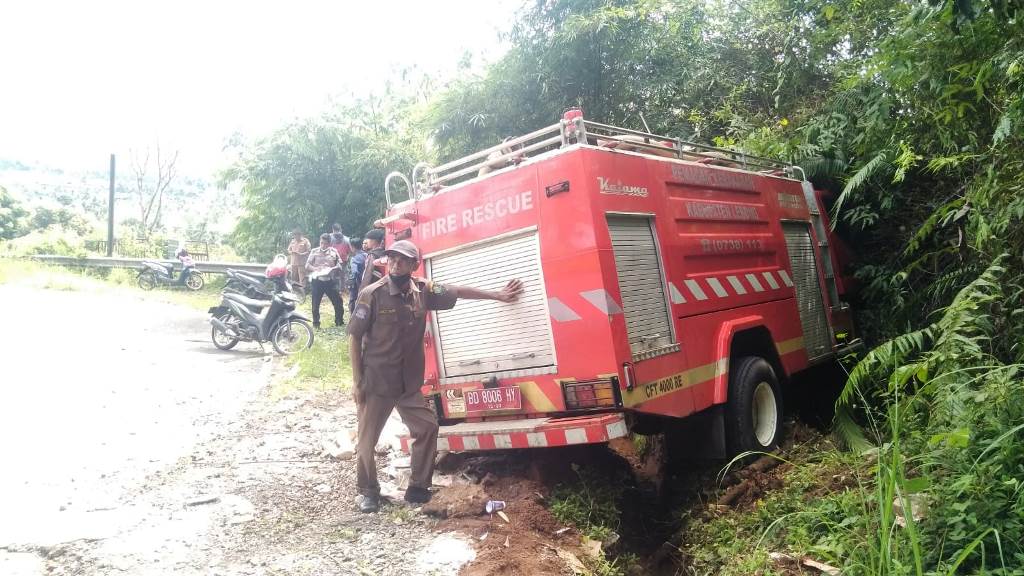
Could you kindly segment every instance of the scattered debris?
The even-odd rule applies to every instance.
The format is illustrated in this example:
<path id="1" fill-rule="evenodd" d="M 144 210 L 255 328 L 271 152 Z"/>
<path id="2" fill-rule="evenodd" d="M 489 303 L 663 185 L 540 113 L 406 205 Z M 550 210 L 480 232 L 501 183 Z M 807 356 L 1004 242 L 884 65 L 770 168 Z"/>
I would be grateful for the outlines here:
<path id="1" fill-rule="evenodd" d="M 909 503 L 911 510 L 911 516 L 914 522 L 919 522 L 924 518 L 927 507 L 927 502 L 925 494 L 920 493 L 916 493 L 905 496 Z M 906 516 L 902 500 L 897 496 L 893 502 L 893 510 L 896 515 L 895 519 L 895 523 L 902 528 L 906 528 Z"/>
<path id="2" fill-rule="evenodd" d="M 561 535 L 570 530 L 571 530 L 571 527 L 564 527 L 559 529 L 554 532 L 554 535 Z"/>
<path id="3" fill-rule="evenodd" d="M 408 488 L 411 477 L 411 470 L 407 468 L 397 469 L 395 476 L 395 482 L 396 488 L 400 490 L 404 490 Z"/>
<path id="4" fill-rule="evenodd" d="M 815 569 L 829 576 L 841 576 L 841 569 L 819 562 L 808 557 L 797 558 L 788 554 L 776 552 L 771 552 L 768 557 L 774 562 L 790 564 L 794 566 L 803 566 Z"/>
<path id="5" fill-rule="evenodd" d="M 556 553 L 566 564 L 573 572 L 577 576 L 590 576 L 591 572 L 575 554 L 563 549 L 559 548 L 555 549 Z"/>
<path id="6" fill-rule="evenodd" d="M 586 536 L 581 536 L 581 544 L 584 551 L 591 557 L 597 559 L 603 557 L 602 544 L 600 541 L 591 539 Z"/>
<path id="7" fill-rule="evenodd" d="M 211 504 L 219 502 L 221 498 L 219 495 L 203 495 L 194 498 L 185 502 L 185 506 L 189 507 L 207 504 Z"/>
<path id="8" fill-rule="evenodd" d="M 485 505 L 486 512 L 490 514 L 505 509 L 506 505 L 506 501 L 494 500 L 489 500 Z"/>
<path id="9" fill-rule="evenodd" d="M 349 460 L 354 456 L 355 448 L 350 432 L 346 430 L 341 430 L 335 434 L 321 439 L 322 452 L 331 458 L 337 460 Z"/>
<path id="10" fill-rule="evenodd" d="M 814 560 L 809 558 L 805 558 L 801 561 L 803 565 L 809 567 L 814 568 L 830 576 L 839 576 L 842 574 L 840 569 Z"/>
<path id="11" fill-rule="evenodd" d="M 511 523 L 509 518 L 504 512 L 499 510 L 500 511 L 497 511 L 498 516 L 502 518 L 506 523 Z"/>
<path id="12" fill-rule="evenodd" d="M 441 534 L 432 539 L 429 545 L 418 554 L 415 561 L 415 569 L 408 572 L 419 574 L 432 574 L 436 573 L 451 574 L 457 573 L 460 567 L 475 559 L 477 555 L 471 544 L 461 536 L 450 534 Z"/>

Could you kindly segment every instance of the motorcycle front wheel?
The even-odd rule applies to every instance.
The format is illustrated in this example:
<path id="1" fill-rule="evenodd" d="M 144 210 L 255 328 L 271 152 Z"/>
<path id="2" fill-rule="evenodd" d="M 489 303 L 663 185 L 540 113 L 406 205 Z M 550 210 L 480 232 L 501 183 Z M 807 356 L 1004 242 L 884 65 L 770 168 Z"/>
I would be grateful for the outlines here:
<path id="1" fill-rule="evenodd" d="M 229 350 L 235 346 L 239 341 L 239 338 L 231 336 L 223 331 L 217 326 L 213 324 L 211 336 L 213 344 L 219 349 L 224 350 Z M 231 324 L 231 314 L 223 314 L 216 318 L 225 324 Z"/>
<path id="2" fill-rule="evenodd" d="M 144 290 L 151 290 L 157 286 L 158 282 L 155 273 L 150 270 L 145 270 L 140 273 L 137 279 L 137 283 L 140 288 Z"/>
<path id="3" fill-rule="evenodd" d="M 281 324 L 273 331 L 271 338 L 271 342 L 275 350 L 282 355 L 289 355 L 312 346 L 314 338 L 314 334 L 312 326 L 307 322 L 303 320 L 293 318 Z"/>
<path id="4" fill-rule="evenodd" d="M 186 284 L 187 288 L 193 291 L 198 291 L 202 289 L 205 284 L 205 280 L 202 273 L 193 271 L 186 280 Z"/>

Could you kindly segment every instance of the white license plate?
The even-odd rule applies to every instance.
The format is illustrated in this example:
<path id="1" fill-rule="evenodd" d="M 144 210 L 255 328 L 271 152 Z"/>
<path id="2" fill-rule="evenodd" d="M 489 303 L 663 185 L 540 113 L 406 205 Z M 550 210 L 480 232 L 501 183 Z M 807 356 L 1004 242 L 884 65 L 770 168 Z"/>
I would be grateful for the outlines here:
<path id="1" fill-rule="evenodd" d="M 485 389 L 465 390 L 463 392 L 467 412 L 475 412 L 499 410 L 518 410 L 522 408 L 521 390 L 518 386 L 505 387 Z"/>

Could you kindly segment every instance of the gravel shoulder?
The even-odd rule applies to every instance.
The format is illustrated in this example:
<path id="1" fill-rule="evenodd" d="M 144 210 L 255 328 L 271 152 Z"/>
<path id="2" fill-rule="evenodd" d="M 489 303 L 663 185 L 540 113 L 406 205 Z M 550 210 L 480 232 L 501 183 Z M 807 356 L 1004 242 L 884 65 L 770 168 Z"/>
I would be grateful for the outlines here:
<path id="1" fill-rule="evenodd" d="M 3 404 L 0 433 L 19 440 L 11 451 L 12 471 L 0 479 L 0 574 L 12 576 L 153 574 L 198 575 L 349 574 L 362 576 L 572 574 L 582 553 L 577 532 L 558 525 L 543 506 L 546 483 L 527 453 L 457 458 L 434 477 L 440 488 L 431 507 L 413 508 L 400 499 L 405 457 L 394 448 L 404 428 L 393 414 L 377 450 L 383 490 L 394 497 L 377 514 L 360 514 L 355 507 L 355 474 L 350 444 L 356 425 L 355 408 L 346 393 L 308 389 L 280 395 L 290 375 L 282 361 L 251 346 L 225 352 L 212 348 L 206 316 L 197 309 L 147 299 L 135 290 L 57 291 L 0 285 L 0 297 L 21 302 L 13 321 L 28 328 L 0 335 L 0 345 L 16 359 L 2 388 L 12 402 Z M 507 499 L 510 522 L 482 512 L 485 500 Z"/>
<path id="2" fill-rule="evenodd" d="M 376 515 L 360 515 L 354 508 L 354 469 L 351 459 L 336 460 L 324 452 L 325 441 L 346 439 L 355 427 L 354 406 L 339 393 L 301 392 L 278 399 L 274 386 L 288 377 L 281 362 L 253 347 L 224 352 L 212 348 L 206 316 L 196 309 L 149 300 L 134 290 L 56 291 L 1 285 L 0 298 L 21 303 L 12 320 L 23 329 L 0 336 L 0 346 L 18 362 L 8 362 L 1 433 L 16 439 L 8 460 L 15 473 L 3 475 L 0 503 L 5 520 L 0 527 L 0 574 L 453 574 L 476 554 L 465 537 L 434 531 L 435 521 L 402 504 L 389 505 Z M 402 429 L 396 420 L 389 428 L 392 435 Z M 389 456 L 381 454 L 381 469 L 388 467 Z"/>

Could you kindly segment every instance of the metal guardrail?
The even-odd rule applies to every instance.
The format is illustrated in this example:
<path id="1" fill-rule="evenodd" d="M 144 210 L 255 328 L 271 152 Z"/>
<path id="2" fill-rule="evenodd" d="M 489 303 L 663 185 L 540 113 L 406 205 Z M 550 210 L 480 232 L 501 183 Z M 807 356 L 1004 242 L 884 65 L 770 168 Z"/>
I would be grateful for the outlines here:
<path id="1" fill-rule="evenodd" d="M 67 256 L 47 255 L 36 255 L 29 258 L 37 261 L 56 265 L 78 267 L 111 268 L 119 268 L 142 269 L 142 260 L 165 261 L 162 259 L 155 259 L 91 257 L 81 258 Z M 227 269 L 231 269 L 262 274 L 266 268 L 265 264 L 238 263 L 232 262 L 211 262 L 201 261 L 196 263 L 196 268 L 199 272 L 217 274 L 225 274 Z"/>
<path id="2" fill-rule="evenodd" d="M 166 241 L 161 244 L 151 244 L 142 239 L 134 241 L 115 238 L 112 251 L 116 258 L 172 258 L 180 242 L 174 241 Z M 185 241 L 185 247 L 194 261 L 209 261 L 209 243 L 204 241 Z M 107 240 L 86 240 L 83 245 L 87 251 L 103 254 L 107 252 L 108 244 Z"/>

